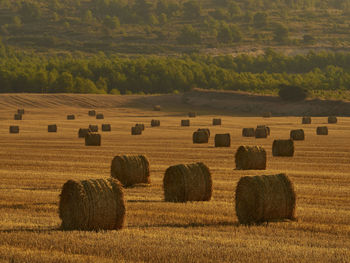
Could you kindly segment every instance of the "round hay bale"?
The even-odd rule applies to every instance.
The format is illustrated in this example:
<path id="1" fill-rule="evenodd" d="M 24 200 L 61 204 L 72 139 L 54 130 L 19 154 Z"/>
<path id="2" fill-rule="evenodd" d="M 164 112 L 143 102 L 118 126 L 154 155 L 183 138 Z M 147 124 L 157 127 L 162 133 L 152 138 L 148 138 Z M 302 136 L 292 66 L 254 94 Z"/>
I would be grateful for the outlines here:
<path id="1" fill-rule="evenodd" d="M 61 228 L 67 230 L 115 230 L 120 229 L 124 226 L 125 212 L 125 204 L 123 190 L 120 184 L 116 179 L 109 178 L 107 179 L 95 179 L 80 181 L 69 180 L 64 184 L 60 195 L 59 206 L 59 216 L 62 221 Z"/>
<path id="2" fill-rule="evenodd" d="M 89 133 L 89 129 L 84 128 L 80 128 L 78 132 L 78 137 L 81 138 L 85 138 L 86 134 Z"/>
<path id="3" fill-rule="evenodd" d="M 194 112 L 189 112 L 188 115 L 188 117 L 192 118 L 196 117 L 196 113 Z"/>
<path id="4" fill-rule="evenodd" d="M 270 118 L 272 116 L 271 112 L 264 112 L 262 115 L 263 118 Z"/>
<path id="5" fill-rule="evenodd" d="M 19 109 L 18 108 L 17 113 L 22 115 L 25 114 L 25 110 L 23 109 Z"/>
<path id="6" fill-rule="evenodd" d="M 333 124 L 337 123 L 337 117 L 333 116 L 329 116 L 328 118 L 328 122 L 329 124 Z"/>
<path id="7" fill-rule="evenodd" d="M 274 140 L 273 143 L 272 148 L 272 152 L 273 156 L 279 156 L 292 157 L 294 154 L 294 141 L 291 139 L 287 139 L 289 140 Z"/>
<path id="8" fill-rule="evenodd" d="M 236 187 L 235 200 L 236 214 L 240 224 L 257 224 L 274 220 L 290 219 L 295 220 L 295 210 L 296 196 L 293 184 L 285 174 L 278 174 L 276 175 L 249 176 L 241 177 Z"/>
<path id="9" fill-rule="evenodd" d="M 212 180 L 210 171 L 208 167 L 203 163 L 199 162 L 200 163 L 189 164 L 185 165 L 181 164 L 169 167 L 166 171 L 163 180 L 164 198 L 166 202 L 176 202 L 199 201 L 210 201 L 212 194 Z"/>
<path id="10" fill-rule="evenodd" d="M 154 111 L 161 111 L 161 106 L 159 105 L 155 105 L 153 108 Z"/>
<path id="11" fill-rule="evenodd" d="M 156 127 L 160 126 L 160 120 L 153 120 L 155 119 L 151 120 L 151 127 Z"/>
<path id="12" fill-rule="evenodd" d="M 115 156 L 112 161 L 111 166 L 111 176 L 117 179 L 121 182 L 123 186 L 128 187 L 137 184 L 143 183 L 150 184 L 150 173 L 149 162 L 145 155 L 122 155 L 120 156 Z"/>
<path id="13" fill-rule="evenodd" d="M 15 133 L 13 134 L 19 133 L 19 126 L 10 126 L 9 129 L 9 133 Z"/>
<path id="14" fill-rule="evenodd" d="M 100 113 L 98 114 L 96 114 L 96 119 L 104 119 L 104 115 Z"/>
<path id="15" fill-rule="evenodd" d="M 204 143 L 208 143 L 209 139 L 209 136 L 207 132 L 205 131 L 195 131 L 193 134 L 193 143 L 196 144 Z"/>
<path id="16" fill-rule="evenodd" d="M 216 134 L 215 137 L 215 147 L 230 147 L 231 145 L 231 143 L 230 134 L 228 133 L 224 134 Z"/>
<path id="17" fill-rule="evenodd" d="M 48 132 L 57 132 L 57 125 L 55 124 L 51 124 L 53 125 L 48 125 Z"/>
<path id="18" fill-rule="evenodd" d="M 266 127 L 262 127 L 264 128 L 256 128 L 255 133 L 255 138 L 267 138 L 268 134 L 268 131 Z"/>
<path id="19" fill-rule="evenodd" d="M 98 132 L 98 125 L 89 125 L 89 130 L 92 132 Z"/>
<path id="20" fill-rule="evenodd" d="M 22 114 L 15 114 L 14 116 L 14 120 L 22 120 Z"/>
<path id="21" fill-rule="evenodd" d="M 221 123 L 221 118 L 214 118 L 212 122 L 212 123 L 214 126 L 217 125 L 221 125 L 222 121 Z"/>
<path id="22" fill-rule="evenodd" d="M 321 127 L 317 127 L 316 131 L 317 135 L 328 135 L 328 127 L 326 126 L 319 126 Z"/>
<path id="23" fill-rule="evenodd" d="M 255 129 L 253 128 L 243 128 L 242 131 L 242 136 L 245 137 L 255 137 Z"/>
<path id="24" fill-rule="evenodd" d="M 67 120 L 75 120 L 75 115 L 67 115 Z"/>
<path id="25" fill-rule="evenodd" d="M 257 125 L 257 128 L 265 128 L 267 132 L 268 137 L 270 134 L 270 128 L 268 126 L 264 125 Z"/>
<path id="26" fill-rule="evenodd" d="M 307 117 L 306 116 L 302 117 L 302 124 L 311 124 L 311 117 Z"/>
<path id="27" fill-rule="evenodd" d="M 181 120 L 181 126 L 190 126 L 190 120 Z"/>
<path id="28" fill-rule="evenodd" d="M 138 126 L 134 126 L 136 127 L 132 127 L 131 130 L 131 135 L 141 135 L 142 133 L 142 129 Z"/>
<path id="29" fill-rule="evenodd" d="M 207 133 L 209 138 L 210 138 L 210 130 L 207 128 L 198 128 L 197 132 L 198 131 L 203 131 Z"/>
<path id="30" fill-rule="evenodd" d="M 109 124 L 102 124 L 102 131 L 105 132 L 110 132 L 111 130 L 111 125 Z"/>
<path id="31" fill-rule="evenodd" d="M 89 110 L 88 112 L 88 116 L 92 116 L 92 117 L 96 116 L 96 111 L 94 110 Z"/>
<path id="32" fill-rule="evenodd" d="M 290 139 L 295 140 L 304 140 L 305 138 L 304 132 L 303 129 L 297 129 L 295 130 L 291 130 L 290 133 Z"/>
<path id="33" fill-rule="evenodd" d="M 145 129 L 145 125 L 143 124 L 138 124 L 140 123 L 136 124 L 135 123 L 135 127 L 139 127 L 143 132 Z"/>
<path id="34" fill-rule="evenodd" d="M 266 168 L 266 152 L 264 148 L 260 146 L 240 146 L 237 150 L 235 156 L 236 169 L 239 170 L 265 170 Z"/>
<path id="35" fill-rule="evenodd" d="M 101 146 L 101 135 L 97 133 L 88 132 L 85 136 L 85 146 Z"/>

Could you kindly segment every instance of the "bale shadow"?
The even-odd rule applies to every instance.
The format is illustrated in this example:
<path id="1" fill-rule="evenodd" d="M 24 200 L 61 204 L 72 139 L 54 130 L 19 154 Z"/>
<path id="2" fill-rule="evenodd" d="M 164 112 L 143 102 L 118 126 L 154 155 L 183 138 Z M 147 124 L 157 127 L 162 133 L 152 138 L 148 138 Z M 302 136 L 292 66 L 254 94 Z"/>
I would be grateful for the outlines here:
<path id="1" fill-rule="evenodd" d="M 142 200 L 130 199 L 132 200 L 127 200 L 127 202 L 132 203 L 162 203 L 165 201 L 161 200 Z"/>
<path id="2" fill-rule="evenodd" d="M 9 229 L 4 229 L 0 230 L 0 233 L 17 233 L 21 232 L 38 233 L 44 233 L 55 232 L 62 231 L 64 230 L 59 227 L 61 226 L 59 226 L 55 227 L 42 229 L 38 228 L 39 229 L 31 228 L 27 228 Z"/>
<path id="3" fill-rule="evenodd" d="M 160 224 L 140 225 L 133 225 L 126 227 L 129 228 L 139 228 L 143 229 L 152 228 L 203 228 L 208 227 L 228 226 L 232 226 L 237 227 L 241 225 L 237 222 L 233 222 L 223 221 L 222 222 L 210 223 L 182 223 L 176 224 L 178 223 L 168 224 Z"/>

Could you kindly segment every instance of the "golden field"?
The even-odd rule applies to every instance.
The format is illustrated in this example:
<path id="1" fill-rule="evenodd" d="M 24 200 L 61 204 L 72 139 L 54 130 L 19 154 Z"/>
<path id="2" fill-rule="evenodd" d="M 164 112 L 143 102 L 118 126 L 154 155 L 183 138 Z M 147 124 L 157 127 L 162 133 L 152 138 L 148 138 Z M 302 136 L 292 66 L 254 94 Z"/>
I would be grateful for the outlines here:
<path id="1" fill-rule="evenodd" d="M 209 110 L 196 109 L 199 115 L 191 119 L 191 127 L 180 127 L 180 119 L 187 119 L 187 108 L 164 105 L 164 110 L 158 112 L 152 111 L 151 105 L 134 107 L 110 103 L 102 108 L 81 106 L 78 101 L 69 105 L 56 104 L 44 105 L 24 103 L 20 100 L 6 104 L 7 97 L 0 99 L 0 262 L 350 262 L 350 118 L 340 117 L 337 124 L 329 124 L 329 136 L 316 136 L 316 127 L 327 122 L 325 117 L 314 117 L 312 125 L 301 125 L 301 117 L 275 117 L 271 118 L 230 116 L 217 114 L 211 115 Z M 106 178 L 110 176 L 110 165 L 113 157 L 120 154 L 145 154 L 150 162 L 152 185 L 128 188 L 124 191 L 127 207 L 125 228 L 119 231 L 84 232 L 84 231 L 59 231 L 58 203 L 61 187 L 69 179 Z M 297 196 L 296 207 L 297 221 L 276 222 L 255 226 L 239 226 L 235 211 L 235 187 L 240 177 L 247 175 L 275 174 L 285 172 L 293 182 Z M 181 163 L 189 163 L 202 161 L 210 168 L 213 179 L 213 194 L 211 202 L 167 203 L 163 201 L 162 178 L 167 167 Z M 243 171 L 235 170 L 234 154 L 239 145 L 263 145 L 268 152 L 267 171 Z M 272 157 L 271 148 L 274 139 L 288 138 L 291 128 L 303 128 L 306 134 L 306 141 L 295 141 L 296 152 L 293 158 Z M 78 129 L 89 124 L 111 123 L 113 132 L 102 132 L 102 147 L 85 147 L 83 139 L 78 139 Z M 254 127 L 258 124 L 267 124 L 271 129 L 271 136 L 266 139 L 243 138 L 240 131 L 244 127 Z M 192 134 L 195 129 L 209 127 L 212 135 L 208 144 L 192 144 Z M 215 133 L 231 133 L 231 148 L 214 148 L 214 137 Z M 136 123 L 146 123 L 146 128 L 141 136 L 131 136 L 130 129 Z M 13 121 L 13 114 L 23 104 L 26 111 L 23 121 Z M 86 113 L 92 108 L 104 114 L 105 120 L 97 120 Z M 9 134 L 9 125 L 20 125 L 20 134 Z M 48 124 L 58 124 L 58 133 L 47 133 Z M 160 119 L 161 127 L 150 128 L 150 119 Z M 222 126 L 211 126 L 214 117 L 222 117 Z M 76 114 L 76 120 L 66 120 L 66 114 Z"/>

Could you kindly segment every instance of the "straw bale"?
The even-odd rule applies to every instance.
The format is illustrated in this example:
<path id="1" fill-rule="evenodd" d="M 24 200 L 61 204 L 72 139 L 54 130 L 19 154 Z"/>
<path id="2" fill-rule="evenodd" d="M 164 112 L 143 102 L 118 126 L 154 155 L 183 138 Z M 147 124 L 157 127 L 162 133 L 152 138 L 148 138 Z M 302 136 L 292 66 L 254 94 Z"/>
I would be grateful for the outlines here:
<path id="1" fill-rule="evenodd" d="M 215 147 L 230 147 L 231 145 L 231 141 L 230 134 L 228 133 L 224 134 L 216 134 L 215 137 Z"/>
<path id="2" fill-rule="evenodd" d="M 181 120 L 181 126 L 190 126 L 190 120 Z"/>
<path id="3" fill-rule="evenodd" d="M 92 132 L 98 132 L 98 125 L 89 125 L 89 130 Z"/>
<path id="4" fill-rule="evenodd" d="M 22 115 L 25 114 L 25 110 L 23 109 L 19 109 L 18 108 L 17 113 Z"/>
<path id="5" fill-rule="evenodd" d="M 92 117 L 96 116 L 96 111 L 94 110 L 89 110 L 88 112 L 88 116 L 92 116 Z"/>
<path id="6" fill-rule="evenodd" d="M 294 154 L 294 141 L 291 139 L 287 139 L 289 140 L 274 140 L 273 143 L 272 148 L 272 152 L 273 156 L 279 156 L 292 157 Z"/>
<path id="7" fill-rule="evenodd" d="M 293 140 L 304 140 L 305 138 L 304 130 L 302 129 L 297 129 L 295 130 L 291 130 L 290 133 L 290 138 Z"/>
<path id="8" fill-rule="evenodd" d="M 194 112 L 189 112 L 188 115 L 188 117 L 192 117 L 190 118 L 196 117 L 196 113 Z"/>
<path id="9" fill-rule="evenodd" d="M 146 125 L 137 123 L 136 125 L 135 123 L 135 127 L 139 127 L 143 132 L 145 130 L 145 126 Z"/>
<path id="10" fill-rule="evenodd" d="M 75 115 L 67 115 L 67 120 L 75 120 Z"/>
<path id="11" fill-rule="evenodd" d="M 10 126 L 9 128 L 9 132 L 12 133 L 19 133 L 19 126 Z"/>
<path id="12" fill-rule="evenodd" d="M 256 128 L 255 133 L 255 138 L 267 138 L 268 134 L 268 131 L 266 127 L 262 127 L 264 128 Z"/>
<path id="13" fill-rule="evenodd" d="M 22 120 L 22 114 L 15 114 L 14 116 L 14 120 Z"/>
<path id="14" fill-rule="evenodd" d="M 214 118 L 212 122 L 213 125 L 221 125 L 222 121 L 221 122 L 221 118 Z"/>
<path id="15" fill-rule="evenodd" d="M 198 128 L 197 132 L 198 131 L 203 131 L 207 133 L 209 138 L 210 136 L 210 130 L 207 128 Z"/>
<path id="16" fill-rule="evenodd" d="M 243 128 L 242 131 L 242 136 L 245 137 L 255 137 L 255 129 L 253 128 Z"/>
<path id="17" fill-rule="evenodd" d="M 270 134 L 270 128 L 268 126 L 264 125 L 257 125 L 257 128 L 265 128 L 267 132 L 268 137 Z"/>
<path id="18" fill-rule="evenodd" d="M 155 105 L 153 108 L 154 111 L 161 111 L 161 106 L 159 105 Z"/>
<path id="19" fill-rule="evenodd" d="M 266 152 L 264 148 L 260 146 L 240 146 L 237 150 L 235 156 L 236 169 L 239 170 L 265 170 L 266 168 Z"/>
<path id="20" fill-rule="evenodd" d="M 102 131 L 105 132 L 110 132 L 111 130 L 111 125 L 109 124 L 102 124 Z"/>
<path id="21" fill-rule="evenodd" d="M 326 126 L 319 126 L 321 127 L 317 127 L 316 131 L 317 135 L 328 135 L 328 127 Z"/>
<path id="22" fill-rule="evenodd" d="M 104 119 L 104 115 L 100 113 L 98 114 L 96 114 L 96 119 Z"/>
<path id="23" fill-rule="evenodd" d="M 156 127 L 160 126 L 160 120 L 153 120 L 155 119 L 151 120 L 151 125 L 152 127 Z"/>
<path id="24" fill-rule="evenodd" d="M 328 122 L 329 124 L 333 124 L 337 123 L 337 117 L 333 116 L 329 116 L 328 118 Z"/>
<path id="25" fill-rule="evenodd" d="M 80 128 L 78 132 L 78 137 L 81 138 L 85 138 L 86 134 L 89 133 L 89 129 L 84 128 Z"/>
<path id="26" fill-rule="evenodd" d="M 209 139 L 209 136 L 207 132 L 205 131 L 195 131 L 193 134 L 193 143 L 195 144 L 199 143 L 197 144 L 204 143 L 208 143 Z"/>
<path id="27" fill-rule="evenodd" d="M 302 117 L 302 124 L 311 124 L 311 117 L 307 117 L 306 116 Z"/>
<path id="28" fill-rule="evenodd" d="M 141 135 L 142 133 L 142 129 L 138 126 L 134 126 L 136 127 L 132 127 L 131 130 L 131 134 L 134 135 Z"/>
<path id="29" fill-rule="evenodd" d="M 101 146 L 101 135 L 97 133 L 89 132 L 85 135 L 85 146 Z"/>
<path id="30" fill-rule="evenodd" d="M 48 125 L 48 132 L 57 132 L 57 125 L 55 124 L 51 124 L 53 125 Z"/>

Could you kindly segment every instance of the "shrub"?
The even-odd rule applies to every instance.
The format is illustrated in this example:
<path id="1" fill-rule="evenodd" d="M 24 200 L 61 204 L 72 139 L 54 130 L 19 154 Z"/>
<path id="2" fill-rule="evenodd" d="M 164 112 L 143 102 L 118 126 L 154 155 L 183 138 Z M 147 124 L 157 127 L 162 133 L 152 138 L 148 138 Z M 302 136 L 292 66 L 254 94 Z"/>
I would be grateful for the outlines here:
<path id="1" fill-rule="evenodd" d="M 305 89 L 301 87 L 297 86 L 289 86 L 281 85 L 279 92 L 279 97 L 284 100 L 287 101 L 301 101 L 306 99 L 308 95 L 308 91 Z"/>

